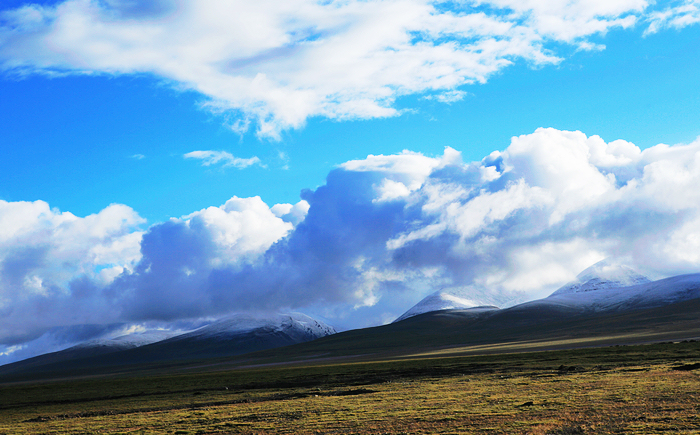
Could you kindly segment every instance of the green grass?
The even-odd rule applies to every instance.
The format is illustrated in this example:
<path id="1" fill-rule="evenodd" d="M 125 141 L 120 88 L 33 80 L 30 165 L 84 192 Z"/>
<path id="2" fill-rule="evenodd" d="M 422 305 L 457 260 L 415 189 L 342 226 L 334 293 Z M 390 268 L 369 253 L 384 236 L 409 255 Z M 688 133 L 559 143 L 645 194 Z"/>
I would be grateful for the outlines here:
<path id="1" fill-rule="evenodd" d="M 218 433 L 524 433 L 544 434 L 700 432 L 700 370 L 693 365 L 700 361 L 700 342 L 660 344 L 481 356 L 430 356 L 382 361 L 326 364 L 304 364 L 216 370 L 210 367 L 187 373 L 111 375 L 93 378 L 0 384 L 0 434 L 129 433 L 195 434 Z"/>

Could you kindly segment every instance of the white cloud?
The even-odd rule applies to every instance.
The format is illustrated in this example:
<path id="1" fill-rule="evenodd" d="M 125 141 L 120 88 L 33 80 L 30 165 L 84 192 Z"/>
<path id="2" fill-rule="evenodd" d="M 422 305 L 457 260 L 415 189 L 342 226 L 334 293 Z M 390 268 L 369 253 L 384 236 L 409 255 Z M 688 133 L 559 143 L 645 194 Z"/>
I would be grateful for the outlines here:
<path id="1" fill-rule="evenodd" d="M 628 257 L 636 266 L 657 276 L 696 271 L 700 266 L 695 248 L 700 238 L 700 194 L 694 186 L 700 185 L 700 140 L 687 145 L 659 145 L 642 151 L 634 145 L 622 140 L 606 143 L 600 137 L 550 129 L 539 129 L 534 133 L 513 138 L 507 150 L 493 153 L 480 164 L 497 168 L 498 176 L 476 182 L 477 178 L 463 175 L 432 175 L 406 204 L 420 211 L 420 218 L 413 221 L 408 230 L 399 233 L 387 241 L 387 248 L 400 257 L 421 250 L 441 253 L 441 259 L 430 258 L 431 262 L 446 265 L 454 262 L 468 268 L 479 268 L 478 273 L 468 278 L 471 282 L 494 291 L 532 291 L 542 295 L 571 278 L 588 264 L 609 256 Z M 462 171 L 478 172 L 464 165 Z M 443 246 L 439 251 L 431 246 Z"/>
<path id="2" fill-rule="evenodd" d="M 382 155 L 370 155 L 365 159 L 348 161 L 339 166 L 343 169 L 355 172 L 367 172 L 380 173 L 385 177 L 379 185 L 374 186 L 379 195 L 378 201 L 397 198 L 403 196 L 421 187 L 427 178 L 434 169 L 461 161 L 461 154 L 450 147 L 446 147 L 443 158 L 431 158 L 419 153 L 404 150 L 401 154 L 388 156 Z"/>
<path id="3" fill-rule="evenodd" d="M 28 202 L 8 202 L 0 200 L 0 262 L 5 261 L 19 250 L 41 250 L 44 257 L 39 263 L 47 265 L 38 267 L 38 273 L 42 280 L 62 282 L 77 272 L 92 275 L 95 267 L 103 265 L 116 264 L 127 267 L 140 259 L 139 245 L 142 232 L 137 230 L 138 226 L 146 222 L 128 206 L 113 204 L 98 213 L 81 218 L 69 213 L 51 209 L 47 203 L 42 201 Z"/>
<path id="4" fill-rule="evenodd" d="M 635 24 L 637 18 L 636 14 L 642 13 L 649 4 L 647 0 L 618 0 L 612 1 L 596 0 L 560 1 L 538 0 L 488 0 L 479 3 L 507 9 L 516 13 L 518 17 L 524 19 L 527 27 L 533 29 L 540 35 L 564 42 L 573 42 L 579 39 L 595 34 L 604 34 L 610 29 L 616 27 L 627 28 Z"/>
<path id="5" fill-rule="evenodd" d="M 644 35 L 655 33 L 666 28 L 674 28 L 678 29 L 700 23 L 700 1 L 696 0 L 687 0 L 683 1 L 671 2 L 673 5 L 663 10 L 651 12 L 648 17 L 649 25 Z"/>
<path id="6" fill-rule="evenodd" d="M 219 267 L 226 265 L 238 264 L 243 261 L 251 261 L 261 255 L 275 242 L 287 235 L 293 228 L 293 224 L 282 219 L 284 215 L 295 212 L 295 217 L 301 218 L 299 208 L 304 208 L 301 204 L 295 211 L 292 205 L 289 211 L 281 216 L 276 216 L 274 206 L 271 210 L 259 197 L 241 198 L 235 196 L 219 207 L 210 207 L 183 217 L 184 222 L 189 226 L 203 226 L 206 230 L 215 247 L 215 252 L 210 253 L 210 267 Z"/>
<path id="7" fill-rule="evenodd" d="M 235 157 L 231 154 L 225 151 L 213 151 L 209 150 L 203 151 L 194 151 L 184 154 L 183 158 L 190 159 L 197 159 L 202 160 L 202 166 L 209 166 L 223 163 L 223 167 L 235 167 L 240 169 L 248 167 L 256 164 L 260 164 L 260 159 L 256 156 L 249 158 L 241 158 Z"/>
<path id="8" fill-rule="evenodd" d="M 459 90 L 451 90 L 439 94 L 433 95 L 428 95 L 422 98 L 429 100 L 435 100 L 444 103 L 449 104 L 463 100 L 467 94 L 467 92 Z"/>
<path id="9" fill-rule="evenodd" d="M 181 218 L 155 225 L 145 232 L 138 227 L 146 222 L 127 206 L 114 204 L 97 213 L 83 218 L 51 208 L 44 202 L 0 202 L 0 350 L 15 354 L 19 348 L 9 347 L 39 337 L 51 328 L 88 324 L 103 325 L 122 321 L 130 316 L 137 316 L 141 304 L 159 303 L 147 307 L 154 317 L 159 310 L 174 310 L 199 309 L 198 313 L 206 315 L 199 303 L 208 299 L 201 296 L 209 276 L 215 269 L 234 270 L 257 261 L 273 244 L 288 235 L 294 226 L 302 222 L 309 208 L 308 203 L 284 204 L 270 209 L 259 197 L 239 198 L 235 196 L 219 207 L 210 207 Z M 52 337 L 46 348 L 54 349 L 58 345 Z"/>
<path id="10" fill-rule="evenodd" d="M 0 354 L 44 333 L 48 328 L 90 322 L 126 323 L 212 317 L 232 310 L 315 309 L 345 327 L 374 324 L 400 314 L 428 294 L 440 289 L 453 289 L 476 303 L 496 301 L 502 304 L 546 295 L 598 260 L 609 257 L 629 259 L 630 265 L 655 277 L 700 271 L 700 141 L 672 146 L 662 144 L 640 151 L 634 144 L 621 140 L 610 142 L 578 132 L 542 129 L 512 139 L 509 146 L 477 162 L 464 163 L 458 151 L 447 147 L 443 156 L 431 157 L 406 151 L 396 155 L 373 155 L 341 165 L 330 172 L 323 186 L 303 191 L 300 203 L 268 206 L 259 198 L 232 198 L 220 207 L 211 207 L 154 225 L 142 234 L 137 227 L 143 221 L 129 207 L 116 205 L 84 218 L 50 209 L 46 203 L 0 203 L 0 344 Z"/>
<path id="11" fill-rule="evenodd" d="M 240 0 L 132 2 L 67 0 L 52 6 L 31 5 L 3 12 L 0 30 L 0 68 L 20 74 L 151 74 L 164 79 L 177 88 L 196 91 L 205 97 L 204 106 L 224 114 L 230 127 L 240 133 L 254 123 L 260 136 L 279 139 L 281 130 L 302 127 L 309 117 L 320 116 L 338 120 L 389 117 L 402 113 L 394 104 L 398 96 L 426 93 L 447 104 L 463 98 L 462 85 L 485 81 L 493 74 L 521 59 L 535 65 L 554 64 L 562 60 L 555 50 L 560 42 L 586 50 L 603 48 L 588 39 L 614 28 L 629 28 L 646 15 L 652 16 L 652 27 L 688 25 L 696 19 L 697 3 L 689 2 L 658 19 L 645 0 L 582 1 L 498 0 L 448 3 L 423 0 L 328 1 L 302 0 L 281 1 L 271 0 L 251 1 Z"/>
<path id="12" fill-rule="evenodd" d="M 99 292 L 97 284 L 85 286 L 85 280 L 107 285 L 116 277 L 116 273 L 103 273 L 108 269 L 130 271 L 141 258 L 140 245 L 143 232 L 138 227 L 146 222 L 128 206 L 112 204 L 98 213 L 81 218 L 69 213 L 51 209 L 46 202 L 12 202 L 0 201 L 0 314 L 0 341 L 35 334 L 42 329 L 66 323 L 72 324 L 107 320 L 116 314 L 106 306 L 110 304 Z"/>
<path id="13" fill-rule="evenodd" d="M 295 226 L 302 222 L 306 216 L 310 207 L 309 202 L 302 200 L 293 205 L 291 204 L 277 204 L 270 208 L 272 213 L 279 218 L 291 223 Z"/>

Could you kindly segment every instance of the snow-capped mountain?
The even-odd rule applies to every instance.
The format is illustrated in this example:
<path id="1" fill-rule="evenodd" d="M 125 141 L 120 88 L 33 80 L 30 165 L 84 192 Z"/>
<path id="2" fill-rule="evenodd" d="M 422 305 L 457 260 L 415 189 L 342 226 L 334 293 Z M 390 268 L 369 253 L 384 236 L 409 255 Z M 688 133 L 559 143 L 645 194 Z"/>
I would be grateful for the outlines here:
<path id="1" fill-rule="evenodd" d="M 335 328 L 301 313 L 279 314 L 249 314 L 239 313 L 218 320 L 197 330 L 174 337 L 173 340 L 190 339 L 210 339 L 227 340 L 235 336 L 243 335 L 257 331 L 265 331 L 271 333 L 282 333 L 299 342 L 308 341 L 336 333 Z"/>
<path id="2" fill-rule="evenodd" d="M 186 333 L 160 330 L 152 330 L 105 339 L 92 340 L 61 351 L 45 354 L 2 366 L 0 370 L 0 374 L 26 370 L 48 371 L 58 368 L 57 363 L 63 366 L 99 368 L 130 366 L 146 363 L 193 360 L 233 356 L 261 350 L 271 349 L 309 341 L 336 333 L 334 328 L 303 314 L 294 313 L 290 314 L 235 314 L 215 321 L 207 325 Z"/>
<path id="3" fill-rule="evenodd" d="M 435 311 L 454 309 L 458 309 L 469 310 L 475 312 L 494 310 L 499 308 L 495 304 L 504 302 L 504 300 L 498 300 L 492 296 L 488 296 L 484 294 L 477 289 L 470 287 L 464 288 L 441 290 L 437 291 L 427 296 L 395 320 L 397 322 L 417 315 Z"/>
<path id="4" fill-rule="evenodd" d="M 651 282 L 648 278 L 638 273 L 629 267 L 607 259 L 597 263 L 580 273 L 575 280 L 563 286 L 554 292 L 552 295 L 587 292 L 591 291 L 624 287 L 645 284 Z"/>
<path id="5" fill-rule="evenodd" d="M 513 307 L 514 311 L 546 306 L 550 308 L 557 308 L 582 312 L 624 311 L 658 307 L 691 299 L 700 298 L 700 274 L 681 275 L 655 281 L 651 281 L 627 266 L 604 260 L 590 267 L 577 276 L 577 279 L 563 286 L 545 298 L 529 302 Z"/>
<path id="6" fill-rule="evenodd" d="M 620 311 L 656 307 L 691 299 L 700 298 L 700 274 L 687 274 L 654 281 L 648 281 L 634 285 L 617 287 L 613 286 L 604 286 L 600 288 L 576 292 L 560 292 L 559 290 L 548 297 L 532 303 L 557 304 L 587 310 L 599 311 L 610 310 Z"/>
<path id="7" fill-rule="evenodd" d="M 579 274 L 575 280 L 561 287 L 548 297 L 515 305 L 501 311 L 495 305 L 506 305 L 499 301 L 495 302 L 484 293 L 470 287 L 463 289 L 446 291 L 440 290 L 428 296 L 395 320 L 397 322 L 420 314 L 444 310 L 465 310 L 477 312 L 502 311 L 504 315 L 532 310 L 543 309 L 564 313 L 586 312 L 623 311 L 658 307 L 691 299 L 700 298 L 700 274 L 681 275 L 656 281 L 652 281 L 625 265 L 606 259 L 593 265 Z"/>

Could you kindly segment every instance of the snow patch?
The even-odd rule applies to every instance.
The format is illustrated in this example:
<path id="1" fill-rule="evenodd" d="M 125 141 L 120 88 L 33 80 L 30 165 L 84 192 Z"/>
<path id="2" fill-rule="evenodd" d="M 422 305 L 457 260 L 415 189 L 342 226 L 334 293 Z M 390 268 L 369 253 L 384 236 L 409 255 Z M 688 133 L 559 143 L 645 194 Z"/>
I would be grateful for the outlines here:
<path id="1" fill-rule="evenodd" d="M 76 345 L 70 349 L 84 349 L 100 347 L 112 347 L 116 349 L 125 349 L 134 348 L 154 343 L 168 339 L 181 334 L 181 331 L 157 330 L 151 330 L 147 331 L 124 335 L 109 339 L 102 339 L 92 340 Z"/>

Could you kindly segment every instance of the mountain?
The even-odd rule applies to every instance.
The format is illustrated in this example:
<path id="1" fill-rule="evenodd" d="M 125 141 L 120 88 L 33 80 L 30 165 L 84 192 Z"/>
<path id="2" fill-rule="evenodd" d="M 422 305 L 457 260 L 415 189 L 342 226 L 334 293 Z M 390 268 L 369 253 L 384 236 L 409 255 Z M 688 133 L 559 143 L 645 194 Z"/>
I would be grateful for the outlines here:
<path id="1" fill-rule="evenodd" d="M 406 358 L 430 358 L 436 356 L 479 355 L 495 353 L 514 353 L 546 350 L 679 341 L 700 339 L 700 297 L 662 306 L 636 310 L 592 312 L 575 309 L 565 306 L 523 304 L 508 308 L 479 313 L 459 309 L 435 311 L 414 316 L 402 321 L 375 327 L 342 332 L 313 341 L 284 348 L 284 353 L 277 350 L 257 352 L 226 360 L 228 367 L 316 361 L 331 361 L 335 363 L 361 361 L 400 361 Z M 543 354 L 543 365 L 547 357 Z M 431 365 L 426 362 L 427 371 Z"/>
<path id="2" fill-rule="evenodd" d="M 581 311 L 613 311 L 636 310 L 667 305 L 677 302 L 700 297 L 700 274 L 693 274 L 683 275 L 652 281 L 624 265 L 616 264 L 608 260 L 604 260 L 590 267 L 577 276 L 576 280 L 566 284 L 546 298 L 526 303 L 524 306 L 533 306 L 544 305 L 564 307 Z"/>
<path id="3" fill-rule="evenodd" d="M 301 313 L 290 314 L 237 314 L 221 319 L 193 331 L 147 344 L 142 344 L 149 337 L 132 335 L 110 340 L 93 341 L 64 350 L 5 365 L 0 367 L 0 375 L 25 372 L 43 372 L 47 373 L 68 371 L 77 372 L 86 369 L 99 371 L 145 364 L 170 364 L 198 360 L 232 356 L 310 341 L 336 332 L 332 327 Z M 154 334 L 149 338 L 156 338 Z"/>
<path id="4" fill-rule="evenodd" d="M 549 297 L 501 309 L 443 309 L 425 312 L 383 326 L 343 332 L 308 343 L 292 346 L 282 356 L 269 352 L 256 353 L 254 357 L 258 364 L 306 359 L 347 357 L 380 360 L 396 357 L 425 355 L 475 354 L 528 351 L 567 348 L 700 339 L 700 274 L 689 274 L 629 286 L 617 287 L 611 284 L 581 292 L 556 292 Z M 245 363 L 250 364 L 253 357 L 249 356 Z M 600 277 L 589 278 L 584 283 Z M 639 274 L 629 273 L 633 278 Z"/>
<path id="5" fill-rule="evenodd" d="M 466 309 L 473 313 L 494 310 L 501 306 L 511 305 L 518 301 L 518 294 L 509 295 L 501 294 L 495 294 L 487 289 L 482 288 L 475 286 L 442 289 L 430 294 L 393 321 L 398 322 L 414 316 L 430 312 L 445 310 L 460 309 Z"/>
<path id="6" fill-rule="evenodd" d="M 700 274 L 681 275 L 651 282 L 627 268 L 616 269 L 603 268 L 605 274 L 589 271 L 580 275 L 577 282 L 563 287 L 548 297 L 501 309 L 490 306 L 445 309 L 443 304 L 456 302 L 439 292 L 421 301 L 424 308 L 440 308 L 411 316 L 387 325 L 337 333 L 330 327 L 301 314 L 265 316 L 237 315 L 222 319 L 194 331 L 154 343 L 119 351 L 95 353 L 58 361 L 32 359 L 0 367 L 0 381 L 21 380 L 150 371 L 159 373 L 170 370 L 217 370 L 229 367 L 313 361 L 335 361 L 388 360 L 395 358 L 415 357 L 425 354 L 479 354 L 497 352 L 515 352 L 563 348 L 700 339 Z"/>
<path id="7" fill-rule="evenodd" d="M 580 273 L 575 280 L 565 285 L 554 292 L 553 295 L 576 293 L 632 286 L 652 282 L 647 278 L 625 265 L 615 263 L 608 259 L 597 263 Z"/>
<path id="8" fill-rule="evenodd" d="M 476 301 L 462 297 L 465 295 L 456 295 L 452 293 L 441 290 L 429 295 L 400 316 L 393 322 L 398 322 L 414 316 L 428 312 L 450 309 L 466 309 L 479 310 L 498 309 L 494 306 L 481 305 Z"/>
<path id="9" fill-rule="evenodd" d="M 700 298 L 700 274 L 687 274 L 629 286 L 619 287 L 605 286 L 600 288 L 574 292 L 556 292 L 546 298 L 528 303 L 528 304 L 536 304 L 564 305 L 581 310 L 598 311 L 616 311 L 635 310 L 662 306 L 685 300 Z"/>
<path id="10" fill-rule="evenodd" d="M 0 367 L 0 374 L 14 367 L 34 368 L 57 364 L 71 361 L 100 356 L 131 349 L 164 340 L 181 333 L 162 330 L 152 330 L 143 332 L 124 335 L 109 339 L 98 339 L 87 341 L 63 350 L 44 354 L 13 363 L 8 364 Z"/>
<path id="11" fill-rule="evenodd" d="M 693 288 L 694 278 L 690 277 L 667 281 L 661 281 L 655 284 L 646 277 L 638 273 L 628 266 L 607 259 L 597 263 L 580 273 L 575 280 L 566 284 L 546 298 L 512 306 L 517 310 L 537 306 L 547 306 L 549 310 L 563 309 L 567 311 L 617 309 L 637 309 L 662 305 L 695 297 L 693 292 L 684 296 L 687 284 Z M 486 312 L 498 309 L 492 301 L 496 300 L 486 292 L 470 287 L 453 290 L 440 290 L 426 297 L 395 320 L 398 322 L 420 314 L 445 310 L 469 310 L 473 312 Z"/>
<path id="12" fill-rule="evenodd" d="M 227 354 L 238 354 L 253 348 L 266 348 L 284 346 L 296 343 L 301 343 L 330 335 L 336 332 L 332 327 L 301 313 L 256 315 L 240 313 L 224 318 L 195 330 L 163 341 L 161 347 L 170 347 L 175 344 L 188 343 L 199 343 L 217 347 L 221 343 L 228 349 Z"/>

